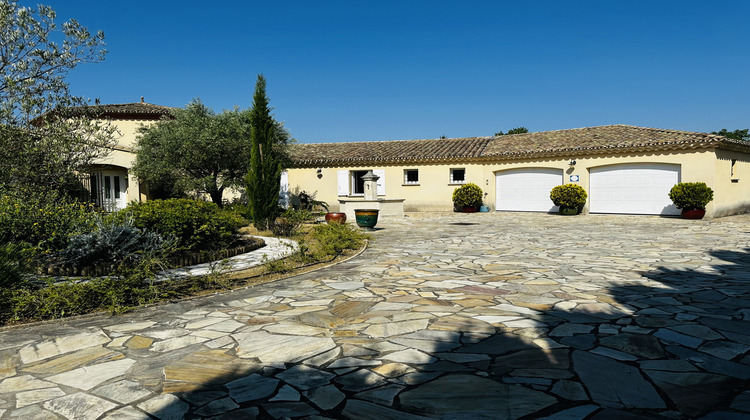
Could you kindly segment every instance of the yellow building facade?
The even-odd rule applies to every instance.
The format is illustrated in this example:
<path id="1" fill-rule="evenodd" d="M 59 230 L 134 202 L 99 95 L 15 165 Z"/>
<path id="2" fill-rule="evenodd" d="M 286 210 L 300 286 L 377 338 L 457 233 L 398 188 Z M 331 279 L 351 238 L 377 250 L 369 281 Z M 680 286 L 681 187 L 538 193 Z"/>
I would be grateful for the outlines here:
<path id="1" fill-rule="evenodd" d="M 114 136 L 114 142 L 108 149 L 107 155 L 94 161 L 88 172 L 88 178 L 84 179 L 85 187 L 90 199 L 98 206 L 108 211 L 113 211 L 125 208 L 128 203 L 145 201 L 148 197 L 148 186 L 137 178 L 132 172 L 136 157 L 135 150 L 139 128 L 156 123 L 163 118 L 171 118 L 171 108 L 142 102 L 137 103 L 98 105 L 94 108 L 97 116 L 104 123 L 113 125 L 115 129 Z"/>
<path id="2" fill-rule="evenodd" d="M 680 214 L 666 195 L 677 182 L 704 182 L 714 190 L 714 200 L 707 206 L 707 217 L 717 217 L 746 212 L 750 209 L 750 144 L 715 135 L 621 125 L 478 138 L 315 144 L 295 144 L 292 153 L 294 163 L 285 176 L 286 187 L 290 191 L 303 191 L 316 194 L 316 199 L 327 202 L 332 212 L 338 209 L 338 200 L 361 197 L 359 177 L 370 170 L 381 177 L 378 183 L 378 198 L 404 199 L 404 211 L 453 211 L 452 194 L 455 188 L 469 182 L 479 185 L 485 193 L 484 204 L 494 211 L 557 211 L 548 196 L 552 186 L 568 183 L 578 184 L 587 191 L 589 197 L 583 212 L 658 215 L 666 216 Z"/>

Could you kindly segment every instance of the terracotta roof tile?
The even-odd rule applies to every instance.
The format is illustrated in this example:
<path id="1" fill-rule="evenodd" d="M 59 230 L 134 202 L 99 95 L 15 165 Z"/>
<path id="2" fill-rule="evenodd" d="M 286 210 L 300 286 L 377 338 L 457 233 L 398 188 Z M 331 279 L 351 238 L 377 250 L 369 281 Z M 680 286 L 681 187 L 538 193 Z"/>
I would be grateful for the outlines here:
<path id="1" fill-rule="evenodd" d="M 313 165 L 322 165 L 335 162 L 345 162 L 349 164 L 376 162 L 396 162 L 417 160 L 422 161 L 429 161 L 479 157 L 491 137 L 477 137 L 473 138 L 421 140 L 380 141 L 368 142 L 328 143 L 296 144 L 291 147 L 292 158 L 295 163 L 302 166 Z"/>
<path id="2" fill-rule="evenodd" d="M 668 148 L 684 149 L 718 142 L 729 141 L 725 137 L 704 133 L 649 128 L 626 125 L 609 125 L 602 126 L 511 135 L 495 137 L 489 142 L 482 155 L 484 157 L 493 157 L 560 153 L 560 152 L 583 151 L 591 152 L 615 149 Z"/>
<path id="3" fill-rule="evenodd" d="M 150 120 L 159 119 L 165 116 L 172 116 L 172 111 L 176 108 L 141 102 L 135 103 L 113 104 L 93 105 L 76 109 L 86 110 L 88 112 L 92 112 L 102 117 L 106 117 L 116 119 L 146 119 Z"/>
<path id="4" fill-rule="evenodd" d="M 296 144 L 290 149 L 294 166 L 306 166 L 347 165 L 371 163 L 392 163 L 410 161 L 473 160 L 491 160 L 538 156 L 595 154 L 615 151 L 676 150 L 718 146 L 750 152 L 750 143 L 734 140 L 721 136 L 702 133 L 640 127 L 627 125 L 609 125 L 602 126 L 500 136 L 451 139 L 334 143 Z"/>

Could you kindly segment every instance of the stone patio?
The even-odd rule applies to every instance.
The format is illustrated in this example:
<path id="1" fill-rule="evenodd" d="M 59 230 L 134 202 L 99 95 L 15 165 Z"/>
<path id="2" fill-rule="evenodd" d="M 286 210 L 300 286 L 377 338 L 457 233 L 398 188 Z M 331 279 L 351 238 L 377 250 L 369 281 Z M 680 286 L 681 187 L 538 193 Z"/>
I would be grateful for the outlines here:
<path id="1" fill-rule="evenodd" d="M 340 265 L 277 282 L 211 297 L 141 309 L 120 317 L 98 315 L 0 331 L 0 419 L 353 418 L 357 419 L 484 418 L 502 419 L 529 418 L 577 419 L 675 418 L 750 419 L 750 215 L 703 221 L 637 216 L 592 215 L 573 217 L 525 213 L 485 214 L 411 214 L 406 219 L 381 219 L 369 248 L 361 256 Z"/>

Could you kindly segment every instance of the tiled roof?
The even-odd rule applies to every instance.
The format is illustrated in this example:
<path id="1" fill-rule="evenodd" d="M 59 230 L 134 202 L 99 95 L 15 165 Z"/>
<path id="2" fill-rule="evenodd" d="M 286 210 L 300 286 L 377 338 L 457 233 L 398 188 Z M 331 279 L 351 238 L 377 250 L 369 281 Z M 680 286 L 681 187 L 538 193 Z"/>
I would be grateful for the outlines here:
<path id="1" fill-rule="evenodd" d="M 150 120 L 157 120 L 163 117 L 172 115 L 172 111 L 177 108 L 158 105 L 142 102 L 134 103 L 93 105 L 73 108 L 70 110 L 74 113 L 82 112 L 95 117 L 117 119 Z"/>
<path id="2" fill-rule="evenodd" d="M 734 140 L 721 136 L 704 133 L 649 128 L 626 125 L 609 125 L 603 126 L 500 136 L 451 139 L 337 143 L 293 144 L 291 155 L 295 166 L 318 166 L 382 162 L 391 163 L 406 161 L 476 160 L 493 160 L 526 157 L 559 156 L 563 155 L 572 157 L 617 151 L 647 151 L 693 149 L 709 147 L 720 147 L 750 152 L 750 143 Z"/>
<path id="3" fill-rule="evenodd" d="M 596 153 L 597 151 L 630 150 L 687 149 L 710 146 L 733 141 L 724 137 L 705 133 L 649 128 L 626 125 L 608 125 L 602 126 L 521 134 L 501 136 L 493 138 L 482 153 L 482 157 L 495 157 L 545 154 L 546 155 L 580 151 L 581 152 Z"/>
<path id="4" fill-rule="evenodd" d="M 323 165 L 334 162 L 351 164 L 375 162 L 428 161 L 435 161 L 451 159 L 459 159 L 478 158 L 491 138 L 487 137 L 475 137 L 473 138 L 384 141 L 336 143 L 295 144 L 291 148 L 292 159 L 295 163 L 303 166 L 316 165 Z"/>

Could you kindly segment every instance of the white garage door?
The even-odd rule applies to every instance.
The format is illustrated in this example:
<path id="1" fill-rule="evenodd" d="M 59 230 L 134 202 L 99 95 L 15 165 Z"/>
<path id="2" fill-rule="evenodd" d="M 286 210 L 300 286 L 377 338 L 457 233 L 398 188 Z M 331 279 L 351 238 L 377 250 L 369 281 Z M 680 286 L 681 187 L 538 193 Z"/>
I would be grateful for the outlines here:
<path id="1" fill-rule="evenodd" d="M 563 178 L 563 173 L 561 169 L 553 169 L 535 168 L 533 169 L 519 169 L 503 171 L 496 174 L 496 209 L 507 211 L 537 211 L 544 212 L 557 211 L 549 197 L 551 189 L 555 186 L 562 184 Z"/>
<path id="2" fill-rule="evenodd" d="M 671 164 L 623 164 L 590 169 L 590 213 L 614 213 L 664 215 L 679 215 L 681 211 L 674 206 L 668 196 L 669 191 L 676 183 L 680 182 L 680 166 Z"/>

